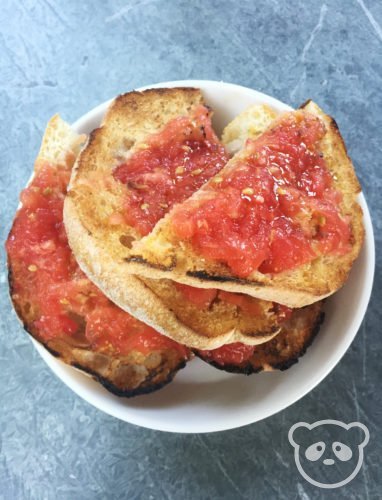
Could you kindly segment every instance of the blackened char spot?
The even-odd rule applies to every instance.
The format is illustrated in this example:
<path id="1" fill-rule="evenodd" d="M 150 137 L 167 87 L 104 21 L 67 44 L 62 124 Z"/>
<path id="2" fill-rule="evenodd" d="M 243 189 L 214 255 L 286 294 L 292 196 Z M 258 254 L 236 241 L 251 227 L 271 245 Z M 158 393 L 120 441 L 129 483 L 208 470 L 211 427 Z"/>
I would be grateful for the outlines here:
<path id="1" fill-rule="evenodd" d="M 262 368 L 255 369 L 249 362 L 244 365 L 240 365 L 230 364 L 221 365 L 213 361 L 206 361 L 203 356 L 198 353 L 198 351 L 195 351 L 195 354 L 204 361 L 218 369 L 222 371 L 225 371 L 230 373 L 234 373 L 246 375 L 250 375 L 262 371 Z"/>
<path id="2" fill-rule="evenodd" d="M 145 265 L 152 268 L 157 269 L 164 271 L 170 271 L 174 269 L 176 265 L 176 258 L 175 256 L 171 256 L 171 265 L 167 266 L 160 264 L 154 264 L 139 256 L 129 256 L 124 259 L 125 262 L 134 262 L 136 263 Z"/>
<path id="3" fill-rule="evenodd" d="M 339 128 L 337 123 L 334 118 L 330 117 L 331 121 L 331 125 L 339 132 Z"/>
<path id="4" fill-rule="evenodd" d="M 239 278 L 231 276 L 225 276 L 213 275 L 206 272 L 197 270 L 197 271 L 186 271 L 187 276 L 194 277 L 203 280 L 207 281 L 226 282 L 231 282 L 243 284 L 249 284 L 259 286 L 263 286 L 263 283 L 251 281 L 250 282 L 244 279 Z"/>
<path id="5" fill-rule="evenodd" d="M 302 104 L 299 106 L 299 109 L 303 109 L 311 102 L 313 101 L 310 99 L 307 100 Z"/>
<path id="6" fill-rule="evenodd" d="M 100 383 L 110 392 L 120 397 L 127 397 L 127 398 L 150 393 L 160 389 L 172 381 L 178 371 L 186 366 L 186 361 L 182 360 L 175 368 L 169 372 L 165 379 L 158 383 L 158 382 L 151 383 L 153 378 L 157 375 L 157 371 L 152 371 L 145 381 L 143 386 L 133 389 L 123 389 L 117 386 L 110 380 L 101 376 L 95 372 L 86 367 L 83 367 L 81 364 L 73 363 L 72 366 L 85 372 L 92 376 L 96 381 Z"/>
<path id="7" fill-rule="evenodd" d="M 306 352 L 313 342 L 318 333 L 325 318 L 325 313 L 321 312 L 317 319 L 315 324 L 312 328 L 312 332 L 308 339 L 308 340 L 301 350 L 297 353 L 293 359 L 286 360 L 285 362 L 276 363 L 272 365 L 272 368 L 277 369 L 281 371 L 284 371 L 289 368 L 294 364 L 298 362 L 299 358 L 303 356 Z"/>

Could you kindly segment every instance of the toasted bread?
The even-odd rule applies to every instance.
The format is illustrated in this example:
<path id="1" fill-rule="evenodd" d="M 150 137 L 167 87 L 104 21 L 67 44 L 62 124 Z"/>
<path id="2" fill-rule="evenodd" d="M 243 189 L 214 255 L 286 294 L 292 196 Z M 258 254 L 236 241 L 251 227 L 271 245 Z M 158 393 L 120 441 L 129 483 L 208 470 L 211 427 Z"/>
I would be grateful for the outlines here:
<path id="1" fill-rule="evenodd" d="M 196 355 L 208 363 L 219 369 L 234 373 L 240 373 L 248 375 L 262 371 L 285 370 L 298 362 L 299 358 L 303 356 L 317 334 L 324 319 L 324 314 L 322 311 L 322 300 L 313 304 L 300 309 L 295 309 L 290 318 L 283 327 L 280 333 L 273 339 L 256 347 L 252 356 L 247 360 L 237 364 L 223 364 L 215 361 L 211 351 L 195 351 Z"/>
<path id="2" fill-rule="evenodd" d="M 165 335 L 189 347 L 208 349 L 217 347 L 228 342 L 240 342 L 256 344 L 269 340 L 279 331 L 273 303 L 265 301 L 260 302 L 263 313 L 255 317 L 244 313 L 237 307 L 231 304 L 216 304 L 212 307 L 200 308 L 185 300 L 170 281 L 160 282 L 151 279 L 150 274 L 142 281 L 131 274 L 125 261 L 129 257 L 131 242 L 140 238 L 137 231 L 123 222 L 111 223 L 111 216 L 121 208 L 121 199 L 125 186 L 114 180 L 112 174 L 114 167 L 142 146 L 149 135 L 158 132 L 170 120 L 179 116 L 188 115 L 192 109 L 203 103 L 201 91 L 189 88 L 155 89 L 142 92 L 132 92 L 118 97 L 109 109 L 100 128 L 93 131 L 74 168 L 68 195 L 65 200 L 64 219 L 70 245 L 80 266 L 93 282 L 117 305 Z M 274 113 L 268 108 L 264 108 L 259 126 L 266 121 L 271 122 Z"/>
<path id="3" fill-rule="evenodd" d="M 266 130 L 277 116 L 277 114 L 273 109 L 266 105 L 252 105 L 237 116 L 224 128 L 222 135 L 222 141 L 231 155 L 233 155 L 240 151 L 244 146 L 247 139 L 255 139 Z"/>
<path id="4" fill-rule="evenodd" d="M 353 263 L 359 254 L 363 242 L 364 234 L 362 219 L 362 211 L 357 201 L 357 195 L 360 191 L 360 187 L 340 133 L 334 120 L 328 116 L 311 100 L 301 107 L 307 112 L 319 118 L 324 124 L 326 132 L 320 143 L 320 149 L 326 161 L 327 168 L 332 175 L 334 188 L 342 194 L 342 200 L 339 205 L 341 217 L 350 220 L 351 240 L 351 250 L 344 255 L 327 254 L 316 258 L 310 262 L 293 269 L 272 274 L 268 274 L 255 271 L 245 278 L 239 278 L 233 274 L 227 265 L 213 260 L 209 260 L 197 253 L 188 241 L 179 241 L 171 226 L 171 218 L 174 208 L 161 220 L 150 234 L 135 244 L 127 263 L 129 272 L 142 276 L 171 279 L 192 286 L 206 288 L 213 287 L 232 292 L 240 292 L 265 300 L 270 300 L 296 308 L 310 304 L 334 293 L 345 283 Z M 245 148 L 229 162 L 221 172 L 222 174 L 235 167 L 236 158 L 245 158 L 246 152 Z M 202 199 L 206 189 L 215 180 L 211 179 L 189 199 L 197 201 Z"/>
<path id="5" fill-rule="evenodd" d="M 186 357 L 182 352 L 172 348 L 156 349 L 144 354 L 134 349 L 123 355 L 95 348 L 85 335 L 84 327 L 73 335 L 62 334 L 58 337 L 41 334 L 39 308 L 36 289 L 39 270 L 36 266 L 29 265 L 14 251 L 22 235 L 23 226 L 36 218 L 35 210 L 41 210 L 36 205 L 32 211 L 29 207 L 27 215 L 23 220 L 20 216 L 23 206 L 16 215 L 7 243 L 10 295 L 16 311 L 25 329 L 48 350 L 64 362 L 71 365 L 92 376 L 110 391 L 121 396 L 130 396 L 150 392 L 161 387 L 170 381 L 179 369 L 185 365 Z M 55 116 L 49 122 L 43 139 L 41 148 L 35 164 L 34 178 L 31 183 L 35 193 L 39 191 L 39 186 L 33 185 L 40 175 L 46 175 L 46 167 L 52 168 L 52 179 L 58 177 L 58 171 L 64 171 L 68 181 L 71 168 L 85 137 L 77 135 L 59 116 Z M 55 193 L 53 188 L 46 188 L 43 193 L 47 196 L 57 196 L 61 201 L 65 191 L 65 186 Z M 71 313 L 76 316 L 76 321 L 85 321 L 77 313 Z M 44 300 L 47 300 L 48 290 L 44 290 Z M 57 215 L 56 225 L 60 223 L 60 216 Z M 101 292 L 92 289 L 94 295 Z M 78 272 L 72 270 L 79 279 Z M 31 273 L 34 281 L 29 281 Z M 84 278 L 80 277 L 82 281 L 88 281 Z M 110 308 L 118 309 L 110 304 Z"/>

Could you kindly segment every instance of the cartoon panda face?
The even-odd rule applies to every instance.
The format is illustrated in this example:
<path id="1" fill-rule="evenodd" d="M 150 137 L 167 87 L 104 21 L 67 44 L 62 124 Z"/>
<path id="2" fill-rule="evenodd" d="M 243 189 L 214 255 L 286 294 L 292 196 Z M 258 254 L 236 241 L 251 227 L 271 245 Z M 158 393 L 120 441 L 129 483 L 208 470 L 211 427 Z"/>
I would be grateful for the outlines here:
<path id="1" fill-rule="evenodd" d="M 356 422 L 348 424 L 333 420 L 324 420 L 310 424 L 300 422 L 291 427 L 288 437 L 295 451 L 295 459 L 297 467 L 302 476 L 312 484 L 324 488 L 334 488 L 344 485 L 353 479 L 361 468 L 363 460 L 363 450 L 369 439 L 369 431 L 363 424 Z"/>

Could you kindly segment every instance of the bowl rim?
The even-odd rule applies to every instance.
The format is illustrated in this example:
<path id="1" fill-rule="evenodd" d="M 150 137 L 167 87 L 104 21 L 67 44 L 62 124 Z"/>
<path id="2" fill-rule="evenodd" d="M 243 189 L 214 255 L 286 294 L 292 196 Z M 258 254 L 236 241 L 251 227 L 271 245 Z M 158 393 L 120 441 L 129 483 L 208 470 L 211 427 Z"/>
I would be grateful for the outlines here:
<path id="1" fill-rule="evenodd" d="M 363 249 L 366 253 L 365 262 L 366 283 L 361 294 L 361 302 L 356 315 L 353 319 L 351 325 L 351 331 L 335 357 L 331 360 L 317 376 L 313 376 L 308 383 L 302 385 L 286 403 L 272 409 L 259 418 L 238 418 L 228 426 L 225 422 L 216 422 L 207 424 L 204 428 L 184 428 L 181 424 L 174 428 L 174 423 L 169 424 L 165 421 L 154 421 L 145 415 L 137 417 L 134 413 L 129 415 L 118 408 L 102 403 L 102 399 L 97 397 L 97 392 L 85 385 L 82 380 L 75 377 L 76 371 L 53 356 L 40 344 L 36 340 L 32 339 L 34 346 L 41 356 L 58 378 L 64 382 L 70 389 L 87 402 L 103 412 L 123 421 L 154 430 L 179 433 L 193 433 L 216 432 L 237 428 L 266 419 L 280 412 L 298 401 L 314 389 L 334 368 L 340 361 L 350 346 L 358 332 L 366 312 L 371 295 L 373 284 L 375 268 L 375 244 L 373 228 L 370 213 L 364 195 L 360 192 L 359 201 L 363 211 L 363 219 L 365 230 L 365 240 Z M 250 98 L 263 98 L 266 103 L 277 108 L 292 109 L 291 107 L 273 97 L 250 88 L 235 84 L 221 81 L 205 80 L 175 80 L 143 86 L 135 90 L 140 91 L 152 88 L 171 87 L 196 87 L 205 90 L 213 90 L 218 86 L 222 86 L 227 89 L 236 90 Z M 71 126 L 76 130 L 80 130 L 90 121 L 104 112 L 114 97 L 96 106 L 76 120 Z"/>

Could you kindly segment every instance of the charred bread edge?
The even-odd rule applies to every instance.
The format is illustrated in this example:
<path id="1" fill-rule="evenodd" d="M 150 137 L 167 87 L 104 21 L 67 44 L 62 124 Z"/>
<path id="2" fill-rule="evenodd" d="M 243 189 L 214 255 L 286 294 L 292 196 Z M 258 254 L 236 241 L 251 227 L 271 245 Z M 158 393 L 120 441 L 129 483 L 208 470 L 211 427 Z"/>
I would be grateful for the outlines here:
<path id="1" fill-rule="evenodd" d="M 284 371 L 286 370 L 298 362 L 301 357 L 305 354 L 307 350 L 313 342 L 317 335 L 325 318 L 325 313 L 321 312 L 318 316 L 312 328 L 312 331 L 306 343 L 297 354 L 297 355 L 285 361 L 271 365 L 272 369 L 271 371 L 277 370 Z M 223 366 L 213 361 L 206 361 L 195 349 L 194 354 L 208 364 L 220 370 L 232 373 L 248 375 L 264 371 L 264 368 L 254 369 L 252 365 L 248 363 L 242 367 L 232 364 L 225 365 Z"/>
<path id="2" fill-rule="evenodd" d="M 182 369 L 186 366 L 188 359 L 182 360 L 179 364 L 172 368 L 166 378 L 161 382 L 154 385 L 148 385 L 157 374 L 159 369 L 162 365 L 161 363 L 158 368 L 149 372 L 149 374 L 145 381 L 143 386 L 135 389 L 121 389 L 108 379 L 98 374 L 94 371 L 81 365 L 80 363 L 74 362 L 69 363 L 63 360 L 61 354 L 57 351 L 53 349 L 36 337 L 29 327 L 27 323 L 24 322 L 21 312 L 17 304 L 12 299 L 13 280 L 12 273 L 12 269 L 8 261 L 8 271 L 9 297 L 19 320 L 25 332 L 29 335 L 48 351 L 52 355 L 66 365 L 78 369 L 84 374 L 91 377 L 97 382 L 98 382 L 110 392 L 120 397 L 132 397 L 153 392 L 160 389 L 171 382 L 179 370 Z M 88 349 L 82 349 L 85 351 Z"/>

